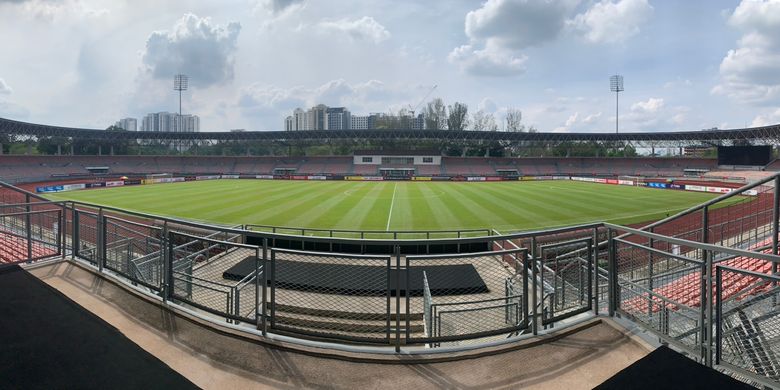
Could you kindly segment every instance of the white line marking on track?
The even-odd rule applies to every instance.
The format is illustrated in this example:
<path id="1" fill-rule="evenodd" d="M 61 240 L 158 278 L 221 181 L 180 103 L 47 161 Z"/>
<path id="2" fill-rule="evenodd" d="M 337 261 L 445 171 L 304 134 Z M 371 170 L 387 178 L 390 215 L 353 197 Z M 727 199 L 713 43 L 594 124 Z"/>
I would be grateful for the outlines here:
<path id="1" fill-rule="evenodd" d="M 392 197 L 391 201 L 391 205 L 389 211 L 387 223 L 386 227 L 386 231 L 390 231 L 389 230 L 391 219 L 394 204 L 395 194 L 396 196 L 397 183 L 395 183 Z"/>

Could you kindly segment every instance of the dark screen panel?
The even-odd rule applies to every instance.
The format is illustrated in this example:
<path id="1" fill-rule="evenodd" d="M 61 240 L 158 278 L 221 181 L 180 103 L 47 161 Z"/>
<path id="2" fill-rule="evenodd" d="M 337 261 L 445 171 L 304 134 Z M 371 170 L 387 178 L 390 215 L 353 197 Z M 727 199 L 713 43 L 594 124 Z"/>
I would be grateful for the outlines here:
<path id="1" fill-rule="evenodd" d="M 718 165 L 735 165 L 762 166 L 768 164 L 771 160 L 772 150 L 771 146 L 718 146 Z"/>

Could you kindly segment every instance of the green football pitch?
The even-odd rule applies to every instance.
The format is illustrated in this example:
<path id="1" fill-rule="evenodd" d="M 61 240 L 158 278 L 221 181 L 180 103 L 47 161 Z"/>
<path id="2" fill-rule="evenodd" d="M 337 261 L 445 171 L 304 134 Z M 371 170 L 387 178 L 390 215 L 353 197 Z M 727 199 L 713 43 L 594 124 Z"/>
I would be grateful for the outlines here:
<path id="1" fill-rule="evenodd" d="M 74 200 L 152 214 L 225 224 L 254 224 L 293 227 L 357 230 L 442 230 L 491 228 L 506 232 L 602 221 L 627 224 L 659 219 L 713 198 L 712 194 L 565 181 L 507 182 L 391 182 L 216 180 L 207 181 L 121 187 L 78 191 L 46 195 L 53 200 Z"/>

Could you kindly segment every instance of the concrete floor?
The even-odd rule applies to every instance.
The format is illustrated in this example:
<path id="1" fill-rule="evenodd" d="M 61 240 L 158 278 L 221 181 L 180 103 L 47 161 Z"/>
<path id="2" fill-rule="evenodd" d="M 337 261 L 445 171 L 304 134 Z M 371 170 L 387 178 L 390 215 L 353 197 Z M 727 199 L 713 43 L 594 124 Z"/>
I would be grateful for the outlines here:
<path id="1" fill-rule="evenodd" d="M 287 351 L 213 331 L 134 296 L 123 289 L 72 263 L 62 262 L 30 269 L 30 272 L 118 329 L 133 341 L 202 388 L 211 389 L 242 388 L 291 388 L 370 389 L 400 388 L 414 390 L 441 388 L 457 389 L 518 388 L 560 389 L 570 390 L 592 388 L 647 354 L 649 347 L 608 323 L 601 323 L 551 342 L 523 349 L 482 357 L 449 362 L 413 364 L 360 363 Z"/>

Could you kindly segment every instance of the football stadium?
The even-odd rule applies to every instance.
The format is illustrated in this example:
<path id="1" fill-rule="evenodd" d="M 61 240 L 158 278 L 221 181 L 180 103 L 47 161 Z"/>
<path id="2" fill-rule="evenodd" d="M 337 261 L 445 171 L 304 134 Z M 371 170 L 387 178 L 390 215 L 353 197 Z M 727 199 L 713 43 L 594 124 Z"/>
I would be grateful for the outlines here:
<path id="1" fill-rule="evenodd" d="M 4 387 L 32 387 L 215 387 L 228 383 L 246 387 L 534 387 L 671 388 L 780 387 L 780 256 L 778 252 L 780 197 L 780 161 L 776 157 L 780 126 L 683 132 L 581 133 L 397 130 L 195 132 L 113 131 L 65 127 L 0 119 L 0 138 L 31 151 L 47 139 L 65 140 L 54 154 L 0 154 L 0 280 L 3 334 Z M 497 149 L 574 147 L 584 145 L 683 150 L 709 145 L 717 156 L 587 157 L 532 157 L 452 156 L 445 148 L 478 149 L 492 143 Z M 347 155 L 255 154 L 251 146 L 260 143 L 290 150 L 298 144 L 348 142 L 358 145 L 394 145 L 390 148 L 354 149 Z M 168 155 L 118 154 L 112 141 L 165 145 Z M 241 153 L 220 155 L 176 154 L 182 145 L 236 145 Z M 103 145 L 96 155 L 76 154 L 67 148 L 77 143 Z M 47 375 L 31 379 L 31 365 L 50 365 Z M 439 149 L 414 149 L 413 144 L 441 144 Z"/>

